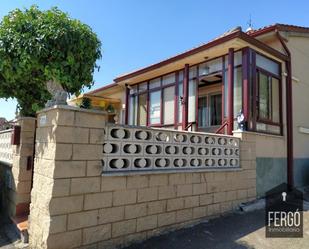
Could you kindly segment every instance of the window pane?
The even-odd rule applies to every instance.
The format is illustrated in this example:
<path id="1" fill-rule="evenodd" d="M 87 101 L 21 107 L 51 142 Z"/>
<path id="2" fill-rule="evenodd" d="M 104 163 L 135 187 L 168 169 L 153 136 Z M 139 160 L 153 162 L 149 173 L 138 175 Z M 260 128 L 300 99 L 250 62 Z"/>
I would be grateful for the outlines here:
<path id="1" fill-rule="evenodd" d="M 142 94 L 140 95 L 139 96 L 139 125 L 144 126 L 146 125 L 147 111 L 147 94 Z"/>
<path id="2" fill-rule="evenodd" d="M 206 75 L 214 72 L 221 71 L 222 69 L 222 58 L 218 58 L 213 60 L 212 60 L 199 65 L 199 75 Z"/>
<path id="3" fill-rule="evenodd" d="M 228 73 L 227 69 L 224 73 L 224 117 L 227 117 L 228 115 Z"/>
<path id="4" fill-rule="evenodd" d="M 190 80 L 189 82 L 189 86 L 188 103 L 188 122 L 195 122 L 195 118 L 196 112 L 195 114 L 196 106 L 196 80 Z"/>
<path id="5" fill-rule="evenodd" d="M 222 96 L 221 94 L 217 94 L 215 95 L 211 95 L 210 98 L 210 124 L 211 126 L 216 125 L 221 125 L 222 115 Z"/>
<path id="6" fill-rule="evenodd" d="M 137 125 L 137 102 L 136 104 L 137 97 L 135 96 L 130 96 L 129 105 L 129 125 Z"/>
<path id="7" fill-rule="evenodd" d="M 166 85 L 170 84 L 175 83 L 176 79 L 175 81 L 175 73 L 171 73 L 173 74 L 169 74 L 165 76 L 163 76 L 162 81 L 162 85 Z"/>
<path id="8" fill-rule="evenodd" d="M 209 109 L 207 103 L 207 98 L 205 95 L 204 97 L 200 97 L 198 100 L 198 124 L 200 128 L 205 128 L 205 127 L 209 126 Z"/>
<path id="9" fill-rule="evenodd" d="M 237 51 L 239 52 L 234 53 L 234 66 L 237 66 L 242 64 L 242 51 Z"/>
<path id="10" fill-rule="evenodd" d="M 160 111 L 161 103 L 161 91 L 150 92 L 150 114 L 150 121 L 149 119 L 150 124 L 160 124 L 160 119 L 161 115 Z"/>
<path id="11" fill-rule="evenodd" d="M 189 79 L 195 78 L 197 75 L 197 67 L 195 66 L 191 67 L 190 66 L 189 73 Z"/>
<path id="12" fill-rule="evenodd" d="M 280 104 L 279 97 L 279 80 L 275 78 L 272 78 L 272 121 L 275 122 L 279 123 L 280 121 L 280 113 L 279 102 Z"/>
<path id="13" fill-rule="evenodd" d="M 259 54 L 256 54 L 256 65 L 261 68 L 276 75 L 279 75 L 279 64 Z"/>
<path id="14" fill-rule="evenodd" d="M 139 92 L 142 92 L 147 90 L 147 82 L 146 82 L 139 84 Z"/>
<path id="15" fill-rule="evenodd" d="M 182 123 L 182 115 L 183 109 L 182 111 L 183 104 L 182 106 L 181 100 L 183 96 L 183 84 L 184 83 L 180 82 L 178 88 L 178 123 Z"/>
<path id="16" fill-rule="evenodd" d="M 234 117 L 235 119 L 238 113 L 239 113 L 242 108 L 242 68 L 240 67 L 234 69 Z"/>
<path id="17" fill-rule="evenodd" d="M 152 80 L 149 82 L 149 89 L 151 89 L 156 88 L 161 86 L 161 78 L 157 78 Z"/>
<path id="18" fill-rule="evenodd" d="M 259 73 L 259 118 L 264 119 L 269 119 L 269 88 L 268 77 L 265 75 L 261 73 Z"/>
<path id="19" fill-rule="evenodd" d="M 175 91 L 175 87 L 173 86 L 174 87 L 169 87 L 164 89 L 163 95 L 164 95 L 163 99 L 164 103 L 164 124 L 173 124 L 174 122 L 174 103 Z"/>
<path id="20" fill-rule="evenodd" d="M 184 74 L 183 71 L 179 71 L 178 76 L 179 83 L 180 82 L 182 82 L 184 78 Z"/>
<path id="21" fill-rule="evenodd" d="M 137 85 L 133 85 L 135 86 L 131 86 L 130 93 L 131 94 L 133 94 L 137 92 Z"/>
<path id="22" fill-rule="evenodd" d="M 234 55 L 234 66 L 242 65 L 242 51 L 237 51 L 239 52 L 235 52 Z M 225 67 L 227 70 L 228 64 L 228 55 L 226 55 L 225 58 Z"/>

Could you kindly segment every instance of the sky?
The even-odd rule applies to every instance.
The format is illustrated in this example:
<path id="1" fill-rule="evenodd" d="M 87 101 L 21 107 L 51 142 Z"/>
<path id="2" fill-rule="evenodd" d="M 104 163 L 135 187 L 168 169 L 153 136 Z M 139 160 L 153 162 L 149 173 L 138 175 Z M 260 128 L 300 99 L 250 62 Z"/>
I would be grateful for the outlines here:
<path id="1" fill-rule="evenodd" d="M 192 0 L 188 1 L 182 0 L 73 0 L 43 0 L 39 1 L 23 0 L 0 0 L 0 19 L 10 11 L 16 8 L 26 8 L 34 4 L 38 5 L 40 9 L 48 9 L 55 6 L 68 13 L 72 18 L 76 18 L 89 25 L 98 36 L 102 43 L 102 58 L 98 63 L 101 67 L 100 71 L 94 74 L 95 83 L 92 90 L 112 82 L 119 75 L 152 64 L 206 42 L 234 27 L 240 26 L 245 30 L 251 17 L 253 28 L 257 28 L 275 23 L 281 23 L 305 26 L 309 26 L 309 2 L 305 0 L 301 1 L 294 0 L 268 1 L 263 0 L 255 1 L 241 0 L 227 1 Z M 0 117 L 5 117 L 9 120 L 15 118 L 16 101 L 0 99 Z"/>

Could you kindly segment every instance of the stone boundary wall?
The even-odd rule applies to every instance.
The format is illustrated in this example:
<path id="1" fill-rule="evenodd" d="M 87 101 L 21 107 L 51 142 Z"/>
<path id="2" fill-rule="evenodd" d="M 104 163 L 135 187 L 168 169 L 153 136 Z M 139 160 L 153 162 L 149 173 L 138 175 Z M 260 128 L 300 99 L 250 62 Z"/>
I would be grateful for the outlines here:
<path id="1" fill-rule="evenodd" d="M 22 117 L 17 120 L 16 125 L 21 126 L 20 135 L 20 145 L 12 145 L 12 164 L 1 165 L 1 169 L 2 181 L 5 182 L 4 197 L 4 201 L 3 206 L 5 214 L 6 213 L 11 217 L 26 215 L 29 213 L 30 197 L 31 188 L 32 182 L 32 163 L 34 151 L 35 123 L 36 118 L 26 117 Z"/>
<path id="2" fill-rule="evenodd" d="M 30 238 L 30 248 L 102 248 L 106 249 L 130 244 L 134 241 L 140 241 L 161 233 L 180 228 L 223 213 L 230 211 L 241 203 L 255 199 L 256 195 L 255 147 L 253 142 L 240 141 L 240 169 L 216 171 L 181 173 L 171 173 L 119 176 L 102 176 L 102 168 L 104 133 L 106 117 L 104 113 L 63 107 L 59 106 L 38 113 L 38 124 L 36 146 L 36 155 L 34 169 L 34 183 L 32 193 L 29 234 Z"/>

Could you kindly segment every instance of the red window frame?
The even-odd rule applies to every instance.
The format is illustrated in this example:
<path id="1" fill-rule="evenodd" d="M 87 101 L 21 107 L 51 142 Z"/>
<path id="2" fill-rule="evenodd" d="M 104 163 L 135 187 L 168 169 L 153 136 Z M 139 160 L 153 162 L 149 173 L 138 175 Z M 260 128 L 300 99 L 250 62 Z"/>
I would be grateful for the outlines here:
<path id="1" fill-rule="evenodd" d="M 176 88 L 178 80 L 178 72 L 180 71 L 174 71 L 169 73 L 168 73 L 136 84 L 132 85 L 132 87 L 138 87 L 135 89 L 137 89 L 135 93 L 130 93 L 130 90 L 128 93 L 128 105 L 129 103 L 128 110 L 128 115 L 130 115 L 130 101 L 131 97 L 133 97 L 138 96 L 136 101 L 137 109 L 137 120 L 136 125 L 140 126 L 140 112 L 138 106 L 139 108 L 139 95 L 146 94 L 147 94 L 147 103 L 146 126 L 153 127 L 157 127 L 174 126 L 175 122 L 175 114 L 174 117 L 174 122 L 170 124 L 164 124 L 164 89 L 170 87 L 174 87 L 175 94 L 174 101 L 174 107 L 176 107 L 176 102 L 177 98 L 175 97 L 179 94 L 176 94 Z M 157 92 L 155 91 L 160 91 L 161 96 L 160 109 L 160 123 L 150 124 L 150 94 L 153 92 Z M 163 77 L 170 74 L 172 74 L 175 73 L 175 82 L 165 85 L 163 85 Z M 160 78 L 160 86 L 152 89 L 149 88 L 150 82 L 151 81 Z M 144 84 L 142 83 L 147 83 L 147 90 L 141 91 L 140 93 L 139 88 L 140 84 Z M 174 108 L 174 112 L 176 112 L 176 108 Z M 130 120 L 130 117 L 127 119 Z M 177 109 L 178 111 L 178 106 Z"/>

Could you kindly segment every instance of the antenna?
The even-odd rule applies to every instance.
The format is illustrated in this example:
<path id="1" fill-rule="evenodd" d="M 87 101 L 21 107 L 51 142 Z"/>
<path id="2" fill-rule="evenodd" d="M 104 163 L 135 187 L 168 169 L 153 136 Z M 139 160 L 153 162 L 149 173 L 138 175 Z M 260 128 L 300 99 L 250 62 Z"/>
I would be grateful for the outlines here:
<path id="1" fill-rule="evenodd" d="M 253 30 L 253 26 L 252 22 L 251 13 L 249 16 L 249 21 L 247 23 L 249 27 L 247 28 L 246 32 L 252 31 Z"/>

